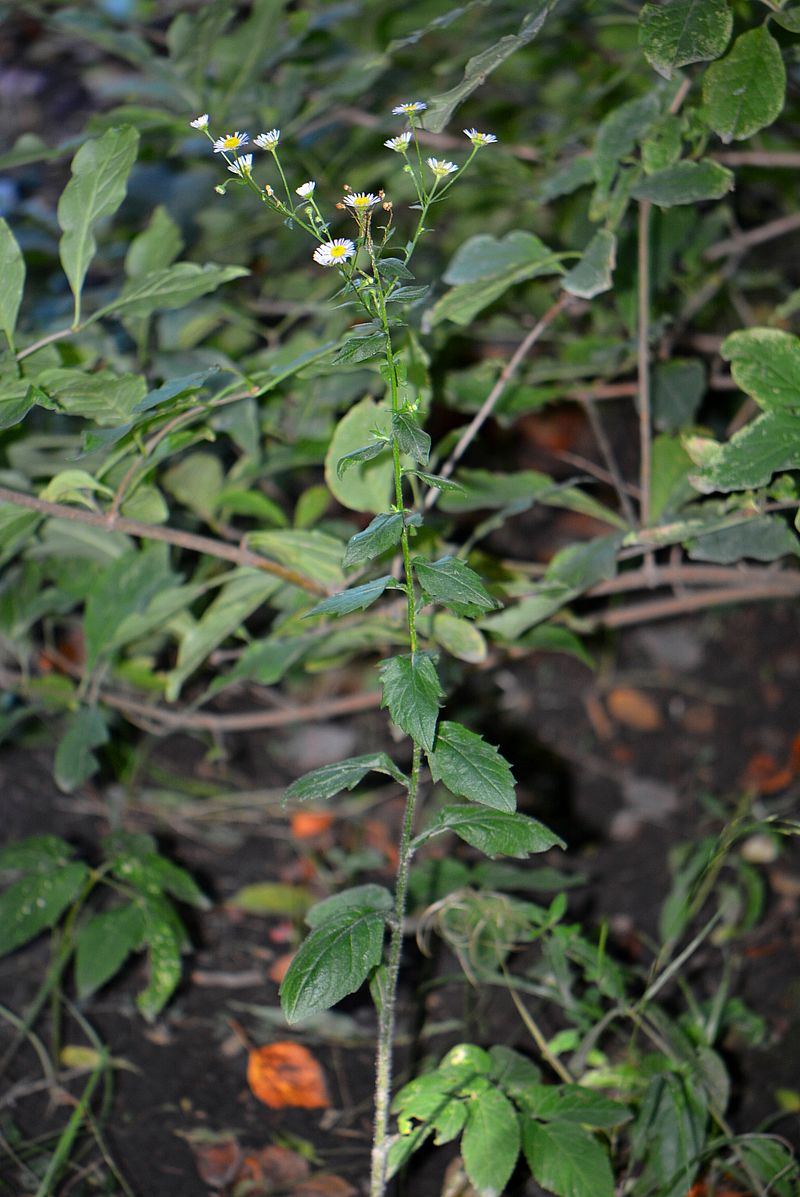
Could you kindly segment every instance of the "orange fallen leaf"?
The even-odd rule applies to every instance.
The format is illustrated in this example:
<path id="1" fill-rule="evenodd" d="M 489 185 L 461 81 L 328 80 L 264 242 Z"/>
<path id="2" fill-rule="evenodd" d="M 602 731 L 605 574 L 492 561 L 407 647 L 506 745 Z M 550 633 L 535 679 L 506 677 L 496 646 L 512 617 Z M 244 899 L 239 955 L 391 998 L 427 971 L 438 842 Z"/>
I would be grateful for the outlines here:
<path id="1" fill-rule="evenodd" d="M 397 866 L 399 857 L 397 847 L 392 839 L 386 826 L 381 820 L 367 819 L 364 823 L 364 839 L 366 844 L 375 851 L 379 852 L 394 870 Z"/>
<path id="2" fill-rule="evenodd" d="M 209 1141 L 199 1141 L 195 1139 L 189 1139 L 199 1176 L 210 1188 L 222 1189 L 228 1186 L 237 1176 L 242 1163 L 242 1149 L 234 1136 L 225 1136 Z"/>
<path id="3" fill-rule="evenodd" d="M 744 785 L 763 794 L 770 794 L 778 792 L 786 787 L 792 782 L 794 775 L 792 768 L 782 768 L 770 753 L 761 751 L 754 754 L 750 759 L 745 769 L 743 780 Z"/>
<path id="4" fill-rule="evenodd" d="M 330 829 L 334 821 L 334 815 L 324 812 L 303 811 L 293 814 L 291 820 L 291 833 L 297 839 L 312 839 Z"/>
<path id="5" fill-rule="evenodd" d="M 330 1101 L 323 1071 L 317 1060 L 305 1046 L 291 1042 L 277 1042 L 254 1049 L 249 1053 L 247 1073 L 248 1084 L 255 1097 L 272 1108 L 297 1107 L 309 1109 L 329 1107 Z"/>
<path id="6" fill-rule="evenodd" d="M 606 700 L 608 708 L 613 718 L 624 725 L 639 731 L 656 731 L 662 726 L 662 717 L 658 706 L 642 691 L 629 687 L 619 687 L 610 691 Z"/>
<path id="7" fill-rule="evenodd" d="M 292 1187 L 292 1197 L 356 1197 L 357 1189 L 347 1181 L 337 1175 L 326 1173 L 319 1173 Z"/>
<path id="8" fill-rule="evenodd" d="M 307 1160 L 292 1150 L 278 1145 L 271 1145 L 258 1152 L 246 1155 L 237 1179 L 246 1180 L 266 1192 L 271 1192 L 275 1189 L 283 1189 L 307 1178 L 310 1171 L 310 1166 Z"/>

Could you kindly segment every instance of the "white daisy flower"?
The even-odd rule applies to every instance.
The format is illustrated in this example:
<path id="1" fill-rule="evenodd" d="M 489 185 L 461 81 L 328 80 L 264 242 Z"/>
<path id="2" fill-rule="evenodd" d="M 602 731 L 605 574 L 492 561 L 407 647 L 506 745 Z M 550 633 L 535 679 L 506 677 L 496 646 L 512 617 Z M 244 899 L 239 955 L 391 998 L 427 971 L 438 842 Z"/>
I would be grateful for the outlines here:
<path id="1" fill-rule="evenodd" d="M 478 147 L 497 142 L 497 137 L 491 133 L 484 133 L 480 132 L 474 128 L 463 130 L 464 134 L 468 137 L 474 146 Z"/>
<path id="2" fill-rule="evenodd" d="M 458 167 L 453 162 L 430 157 L 426 160 L 429 167 L 437 178 L 442 178 L 457 171 Z"/>
<path id="3" fill-rule="evenodd" d="M 309 181 L 296 188 L 296 194 L 302 198 L 308 198 L 313 194 L 316 185 L 315 181 Z"/>
<path id="4" fill-rule="evenodd" d="M 323 266 L 328 267 L 336 265 L 352 257 L 355 253 L 355 246 L 352 240 L 344 238 L 339 238 L 330 242 L 326 242 L 318 246 L 313 255 L 313 260 Z"/>
<path id="5" fill-rule="evenodd" d="M 254 140 L 254 144 L 265 150 L 274 151 L 279 143 L 281 131 L 274 127 L 271 131 L 260 134 Z"/>
<path id="6" fill-rule="evenodd" d="M 217 139 L 213 144 L 213 151 L 219 153 L 232 152 L 237 150 L 249 141 L 249 137 L 247 133 L 237 131 L 231 134 L 227 134 Z"/>
<path id="7" fill-rule="evenodd" d="M 209 114 L 207 113 L 199 116 L 189 122 L 191 127 L 198 129 L 206 129 L 209 122 Z"/>
<path id="8" fill-rule="evenodd" d="M 380 203 L 380 197 L 372 193 L 350 193 L 345 196 L 343 201 L 346 206 L 357 212 L 365 212 Z"/>
<path id="9" fill-rule="evenodd" d="M 396 152 L 405 153 L 412 139 L 412 134 L 409 130 L 399 135 L 391 138 L 384 142 L 385 147 Z"/>
<path id="10" fill-rule="evenodd" d="M 252 172 L 252 154 L 247 154 L 236 158 L 233 164 L 228 166 L 229 171 L 243 178 L 247 178 L 251 176 Z"/>
<path id="11" fill-rule="evenodd" d="M 392 109 L 393 114 L 398 115 L 412 115 L 427 109 L 427 104 L 420 101 L 403 102 Z"/>

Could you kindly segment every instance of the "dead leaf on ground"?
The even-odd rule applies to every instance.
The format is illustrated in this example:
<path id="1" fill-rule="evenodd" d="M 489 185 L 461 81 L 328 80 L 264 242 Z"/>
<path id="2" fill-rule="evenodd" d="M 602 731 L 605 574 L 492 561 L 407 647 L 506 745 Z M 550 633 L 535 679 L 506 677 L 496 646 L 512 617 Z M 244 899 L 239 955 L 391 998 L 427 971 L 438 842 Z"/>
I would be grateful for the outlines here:
<path id="1" fill-rule="evenodd" d="M 326 1173 L 320 1173 L 292 1187 L 292 1197 L 356 1197 L 358 1190 L 351 1184 L 338 1175 Z"/>
<path id="2" fill-rule="evenodd" d="M 330 829 L 334 821 L 334 816 L 326 812 L 302 811 L 292 815 L 290 824 L 293 837 L 301 840 L 314 839 Z"/>
<path id="3" fill-rule="evenodd" d="M 743 783 L 747 788 L 755 790 L 762 794 L 774 794 L 787 787 L 793 780 L 794 772 L 791 767 L 786 768 L 779 765 L 775 758 L 769 752 L 759 751 L 754 754 L 748 762 L 743 775 Z"/>
<path id="4" fill-rule="evenodd" d="M 234 1135 L 218 1136 L 209 1139 L 196 1137 L 190 1134 L 185 1136 L 194 1156 L 198 1174 L 204 1183 L 215 1189 L 222 1189 L 228 1186 L 238 1175 L 242 1162 L 242 1151 L 237 1139 Z"/>
<path id="5" fill-rule="evenodd" d="M 239 1175 L 239 1179 L 245 1179 L 267 1190 L 280 1189 L 306 1179 L 310 1171 L 310 1164 L 305 1158 L 288 1148 L 278 1145 L 271 1145 L 258 1152 L 250 1153 L 245 1157 Z"/>
<path id="6" fill-rule="evenodd" d="M 608 693 L 606 701 L 610 714 L 618 722 L 637 731 L 655 731 L 662 727 L 662 714 L 655 702 L 640 690 L 630 687 L 618 687 Z"/>
<path id="7" fill-rule="evenodd" d="M 248 1058 L 247 1079 L 250 1088 L 256 1098 L 272 1108 L 298 1107 L 308 1109 L 326 1108 L 331 1104 L 323 1071 L 317 1060 L 305 1046 L 291 1042 L 277 1042 L 252 1050 Z"/>

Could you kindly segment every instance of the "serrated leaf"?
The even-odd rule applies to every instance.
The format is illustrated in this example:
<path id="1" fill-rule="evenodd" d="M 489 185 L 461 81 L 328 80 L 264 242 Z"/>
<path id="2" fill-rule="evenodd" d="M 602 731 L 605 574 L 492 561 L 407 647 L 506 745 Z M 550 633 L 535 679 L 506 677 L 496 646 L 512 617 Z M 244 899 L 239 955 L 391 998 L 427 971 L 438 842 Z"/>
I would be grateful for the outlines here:
<path id="1" fill-rule="evenodd" d="M 623 1124 L 632 1118 L 631 1111 L 622 1103 L 609 1098 L 603 1094 L 579 1085 L 569 1084 L 557 1086 L 538 1084 L 528 1084 L 520 1095 L 524 1109 L 538 1120 L 562 1122 L 602 1129 L 609 1129 Z"/>
<path id="2" fill-rule="evenodd" d="M 187 871 L 152 850 L 131 855 L 123 854 L 117 860 L 113 868 L 114 874 L 148 897 L 168 893 L 178 900 L 200 909 L 209 909 L 210 903 Z"/>
<path id="3" fill-rule="evenodd" d="M 352 450 L 339 458 L 336 467 L 337 476 L 340 480 L 351 466 L 365 463 L 374 459 L 386 451 L 389 447 L 388 442 L 381 440 L 376 440 L 371 443 Z"/>
<path id="4" fill-rule="evenodd" d="M 529 1168 L 536 1181 L 544 1188 L 560 1197 L 614 1197 L 614 1181 L 607 1153 L 591 1134 L 579 1127 L 566 1122 L 551 1122 L 544 1124 L 525 1119 L 522 1128 L 522 1146 Z"/>
<path id="5" fill-rule="evenodd" d="M 78 934 L 75 967 L 75 978 L 79 997 L 84 998 L 95 992 L 117 974 L 129 954 L 141 946 L 144 932 L 144 918 L 141 908 L 133 903 L 96 914 L 82 926 Z"/>
<path id="6" fill-rule="evenodd" d="M 800 338 L 782 330 L 770 328 L 753 328 L 732 333 L 724 340 L 720 350 L 722 357 L 731 362 L 732 373 L 736 383 L 766 411 L 788 408 L 800 410 Z"/>
<path id="7" fill-rule="evenodd" d="M 408 412 L 397 412 L 392 417 L 392 433 L 401 452 L 408 455 L 415 462 L 427 465 L 430 456 L 431 438 L 419 425 L 415 416 Z"/>
<path id="8" fill-rule="evenodd" d="M 96 707 L 81 707 L 70 717 L 64 734 L 60 740 L 56 752 L 54 766 L 54 776 L 59 789 L 69 793 L 99 769 L 99 762 L 93 750 L 108 741 L 109 733 L 103 713 Z"/>
<path id="9" fill-rule="evenodd" d="M 631 1147 L 633 1158 L 642 1161 L 644 1177 L 656 1180 L 660 1192 L 666 1197 L 682 1197 L 691 1186 L 701 1164 L 708 1113 L 705 1098 L 688 1080 L 673 1073 L 659 1073 L 652 1077 L 643 1096 L 636 1119 L 631 1128 Z"/>
<path id="10" fill-rule="evenodd" d="M 495 747 L 491 746 L 479 735 L 454 722 L 443 721 L 439 726 L 434 752 L 427 754 L 433 781 L 443 781 L 452 793 L 480 804 L 504 811 L 514 811 L 516 805 L 515 784 L 510 765 Z"/>
<path id="11" fill-rule="evenodd" d="M 461 1152 L 467 1175 L 482 1197 L 499 1197 L 504 1191 L 516 1164 L 521 1144 L 519 1118 L 511 1102 L 498 1090 L 490 1087 L 478 1093 L 467 1105 L 466 1125 L 461 1140 Z"/>
<path id="12" fill-rule="evenodd" d="M 465 493 L 465 489 L 463 485 L 448 478 L 417 469 L 404 471 L 419 478 L 429 486 L 439 490 L 443 493 L 452 493 L 461 494 Z"/>
<path id="13" fill-rule="evenodd" d="M 318 615 L 341 616 L 360 610 L 364 610 L 381 597 L 388 585 L 398 585 L 392 575 L 385 575 L 362 585 L 348 589 L 321 601 L 305 614 L 304 618 Z"/>
<path id="14" fill-rule="evenodd" d="M 647 200 L 663 208 L 721 198 L 735 187 L 733 171 L 709 159 L 698 161 L 682 161 L 653 173 L 642 179 L 631 188 L 631 195 L 634 199 Z"/>
<path id="15" fill-rule="evenodd" d="M 576 296 L 588 299 L 610 289 L 613 285 L 613 275 L 616 265 L 617 238 L 610 230 L 601 229 L 594 235 L 579 261 L 564 277 L 561 284 L 563 289 Z"/>
<path id="16" fill-rule="evenodd" d="M 61 195 L 57 210 L 58 222 L 63 232 L 59 247 L 60 259 L 74 296 L 74 326 L 80 322 L 80 298 L 87 270 L 96 249 L 94 229 L 98 221 L 113 214 L 124 199 L 128 176 L 136 158 L 139 136 L 134 128 L 127 126 L 119 129 L 109 129 L 102 137 L 86 142 L 77 152 L 71 166 L 72 177 Z"/>
<path id="17" fill-rule="evenodd" d="M 149 979 L 146 988 L 137 995 L 136 1003 L 139 1010 L 148 1022 L 153 1022 L 174 992 L 181 978 L 181 952 L 185 939 L 185 929 L 169 902 L 154 895 L 148 898 L 144 906 L 144 937 L 148 950 Z"/>
<path id="18" fill-rule="evenodd" d="M 382 513 L 376 516 L 365 529 L 353 536 L 347 544 L 342 562 L 345 567 L 371 560 L 397 545 L 400 541 L 404 525 L 404 516 L 398 513 Z"/>
<path id="19" fill-rule="evenodd" d="M 4 955 L 27 942 L 44 930 L 54 925 L 78 894 L 88 874 L 88 867 L 81 862 L 73 862 L 51 870 L 27 874 L 6 889 L 0 897 L 0 955 Z"/>
<path id="20" fill-rule="evenodd" d="M 306 923 L 313 931 L 332 919 L 337 918 L 346 911 L 356 908 L 363 910 L 371 909 L 385 917 L 393 910 L 394 900 L 390 891 L 382 886 L 369 883 L 347 889 L 317 903 L 307 912 Z"/>
<path id="21" fill-rule="evenodd" d="M 5 335 L 10 349 L 14 344 L 14 334 L 18 313 L 24 290 L 26 271 L 24 259 L 17 243 L 6 221 L 0 217 L 0 278 L 2 282 L 0 289 L 0 329 Z"/>
<path id="22" fill-rule="evenodd" d="M 458 558 L 447 556 L 433 562 L 427 562 L 420 558 L 414 558 L 414 570 L 427 601 L 433 601 L 443 604 L 459 615 L 471 617 L 479 616 L 487 611 L 498 609 L 501 605 L 487 590 L 478 574 Z"/>
<path id="23" fill-rule="evenodd" d="M 66 863 L 74 854 L 74 849 L 65 841 L 59 837 L 50 835 L 32 837 L 0 847 L 0 870 L 45 871 Z"/>
<path id="24" fill-rule="evenodd" d="M 691 459 L 699 467 L 690 476 L 691 484 L 704 493 L 757 488 L 767 484 L 776 472 L 800 467 L 800 419 L 795 413 L 784 409 L 767 412 L 736 432 L 725 445 L 706 437 L 685 437 L 684 444 Z"/>
<path id="25" fill-rule="evenodd" d="M 667 79 L 671 79 L 675 70 L 694 62 L 714 60 L 723 53 L 729 41 L 733 26 L 733 15 L 726 0 L 666 0 L 661 4 L 648 3 L 644 5 L 639 17 L 639 43 L 646 58 L 658 73 Z"/>
<path id="26" fill-rule="evenodd" d="M 765 24 L 738 36 L 729 54 L 721 61 L 713 63 L 706 71 L 703 83 L 703 97 L 706 119 L 724 143 L 746 139 L 775 120 L 783 109 L 786 84 L 786 74 L 780 48 Z"/>
<path id="27" fill-rule="evenodd" d="M 554 846 L 566 847 L 564 841 L 535 819 L 516 812 L 489 808 L 477 809 L 471 806 L 443 806 L 432 822 L 415 840 L 415 845 L 444 832 L 450 831 L 489 857 L 508 856 L 524 859 L 533 854 L 547 851 Z"/>
<path id="28" fill-rule="evenodd" d="M 385 774 L 407 787 L 409 781 L 386 753 L 380 752 L 349 758 L 320 768 L 307 773 L 289 786 L 285 793 L 285 801 L 292 800 L 304 801 L 329 799 L 343 790 L 351 790 L 362 781 L 368 772 L 373 771 Z"/>
<path id="29" fill-rule="evenodd" d="M 345 340 L 331 360 L 332 365 L 355 364 L 383 354 L 386 349 L 386 338 L 384 332 L 377 332 L 361 337 L 351 337 Z"/>
<path id="30" fill-rule="evenodd" d="M 352 907 L 345 910 L 310 933 L 295 955 L 280 988 L 281 1006 L 288 1023 L 294 1023 L 330 1008 L 344 997 L 360 988 L 372 970 L 378 966 L 382 958 L 386 916 L 370 907 Z"/>
<path id="31" fill-rule="evenodd" d="M 382 685 L 382 695 L 381 706 L 388 709 L 393 722 L 429 753 L 433 748 L 441 696 L 443 694 L 434 662 L 429 656 L 418 653 L 390 658 L 381 663 L 379 669 Z"/>

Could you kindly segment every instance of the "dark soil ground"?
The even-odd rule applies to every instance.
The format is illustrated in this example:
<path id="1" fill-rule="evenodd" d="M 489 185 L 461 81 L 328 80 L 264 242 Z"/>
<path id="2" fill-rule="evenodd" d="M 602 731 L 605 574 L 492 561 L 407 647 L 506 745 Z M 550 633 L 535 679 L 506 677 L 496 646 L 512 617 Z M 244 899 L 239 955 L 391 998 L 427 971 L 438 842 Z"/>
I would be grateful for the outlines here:
<path id="1" fill-rule="evenodd" d="M 298 772 L 385 740 L 383 717 L 371 713 L 348 720 L 291 729 L 276 737 L 244 736 L 226 743 L 226 760 L 209 761 L 208 745 L 182 736 L 154 743 L 129 794 L 116 784 L 63 797 L 52 783 L 45 749 L 6 749 L 0 758 L 3 840 L 55 831 L 91 857 L 114 819 L 131 829 L 152 831 L 172 857 L 193 872 L 216 903 L 208 914 L 188 915 L 194 946 L 179 993 L 152 1028 L 142 1022 L 133 1001 L 144 980 L 144 964 L 138 959 L 82 1009 L 120 1063 L 105 1127 L 106 1149 L 137 1197 L 203 1197 L 214 1190 L 198 1173 L 198 1132 L 231 1132 L 245 1152 L 254 1153 L 273 1143 L 314 1146 L 319 1169 L 362 1191 L 370 1136 L 373 1022 L 369 1004 L 358 994 L 313 1028 L 289 1033 L 278 1011 L 274 966 L 289 947 L 292 929 L 283 916 L 245 914 L 226 903 L 244 884 L 279 880 L 325 892 L 346 855 L 365 850 L 370 877 L 390 876 L 387 848 L 398 814 L 392 801 L 376 804 L 366 817 L 343 816 L 318 840 L 293 842 L 279 789 Z M 459 715 L 501 746 L 515 765 L 521 808 L 555 826 L 571 844 L 566 856 L 553 852 L 544 862 L 584 874 L 586 881 L 571 891 L 571 910 L 591 927 L 607 919 L 615 952 L 645 959 L 670 880 L 669 849 L 720 827 L 711 797 L 731 814 L 756 766 L 767 793 L 755 797 L 755 813 L 797 814 L 798 778 L 779 786 L 800 727 L 800 612 L 795 606 L 757 605 L 649 626 L 597 646 L 598 671 L 562 656 L 531 656 L 485 671 L 473 692 L 461 690 L 453 700 Z M 775 1123 L 778 1090 L 796 1091 L 800 1048 L 800 854 L 792 843 L 761 869 L 769 897 L 759 922 L 725 949 L 733 969 L 733 991 L 766 1021 L 767 1037 L 758 1048 L 737 1041 L 724 1044 L 735 1085 L 730 1118 L 740 1132 L 768 1124 L 796 1145 L 800 1142 L 799 1115 L 785 1113 Z M 423 962 L 408 939 L 400 1059 L 441 1052 L 460 1039 L 507 1043 L 534 1052 L 526 1032 L 500 990 L 476 994 L 461 984 L 438 989 L 425 1014 L 450 1030 L 424 1043 L 412 1043 L 421 970 L 451 969 L 452 961 Z M 323 1064 L 332 1104 L 324 1110 L 272 1110 L 255 1099 L 246 1082 L 246 1054 L 234 1032 L 238 1023 L 257 1044 L 297 1036 Z M 0 1134 L 44 1135 L 59 1132 L 71 1111 L 68 1097 L 36 1084 L 43 1074 L 31 1046 L 24 1046 L 9 1067 L 0 1112 Z M 45 937 L 0 962 L 0 1002 L 20 1015 L 45 975 L 49 946 Z M 722 972 L 722 952 L 709 945 L 692 964 L 692 982 L 712 993 Z M 74 1191 L 82 1168 L 108 1174 L 96 1143 L 90 1143 L 60 1191 Z M 409 1191 L 426 1196 L 440 1193 L 443 1159 L 431 1160 Z M 33 1190 L 5 1154 L 0 1192 L 18 1197 Z M 85 1042 L 75 1023 L 67 1017 L 61 1042 Z M 46 1014 L 37 1026 L 47 1051 L 51 1049 Z M 329 1181 L 313 1192 L 346 1192 Z M 0 1033 L 7 1044 L 12 1030 L 3 1018 Z"/>

